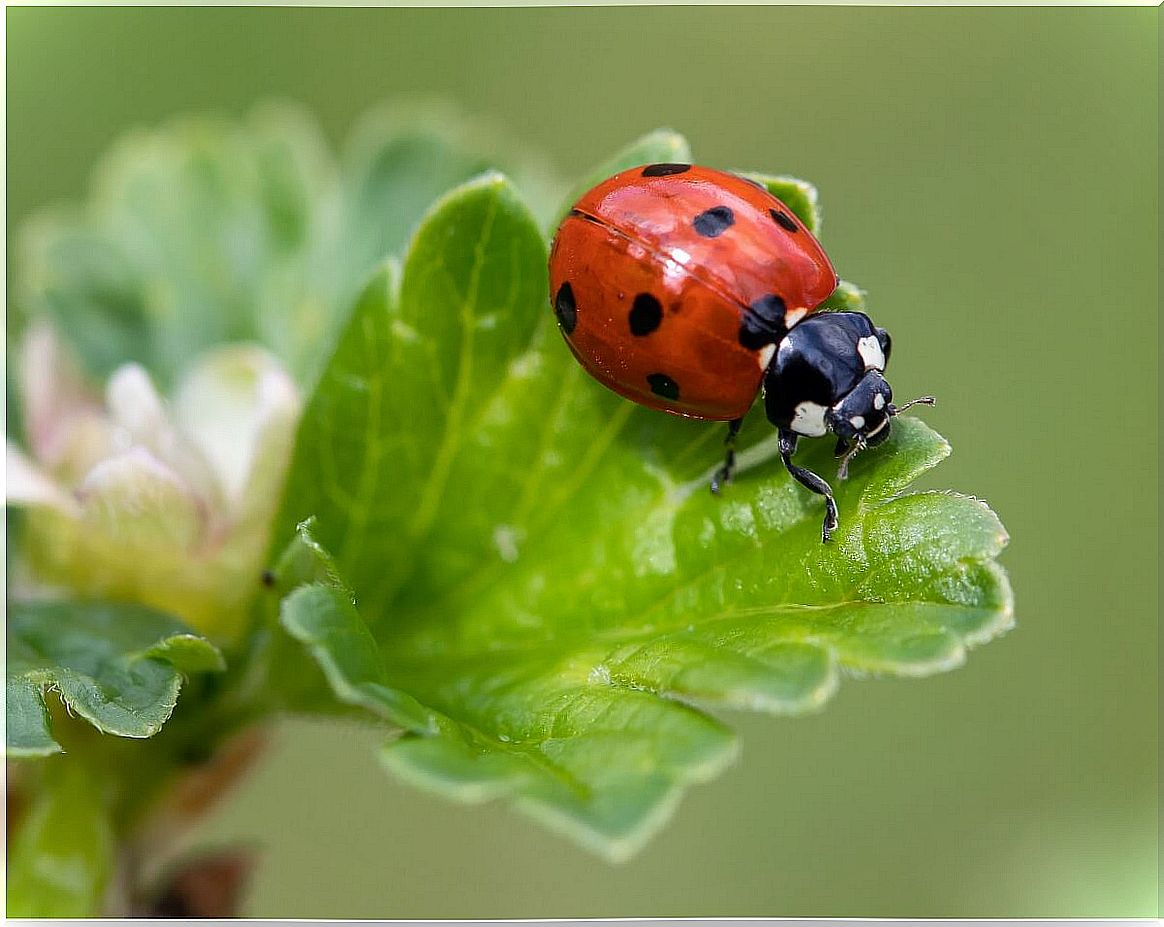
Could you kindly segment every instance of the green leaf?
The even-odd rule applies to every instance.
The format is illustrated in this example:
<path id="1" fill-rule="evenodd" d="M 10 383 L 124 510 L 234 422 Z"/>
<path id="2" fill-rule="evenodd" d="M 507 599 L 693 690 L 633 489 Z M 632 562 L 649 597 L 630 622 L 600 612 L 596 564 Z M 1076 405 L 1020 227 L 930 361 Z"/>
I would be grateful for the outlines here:
<path id="1" fill-rule="evenodd" d="M 271 576 L 271 583 L 280 596 L 279 621 L 286 635 L 275 634 L 268 653 L 267 700 L 274 708 L 292 711 L 334 709 L 320 696 L 327 691 L 344 705 L 366 710 L 402 729 L 431 734 L 436 732 L 435 715 L 408 695 L 389 685 L 377 644 L 355 606 L 353 594 L 339 574 L 333 559 L 312 535 L 317 523 L 312 517 L 297 526 L 295 536 L 282 553 Z"/>
<path id="2" fill-rule="evenodd" d="M 484 723 L 444 721 L 439 738 L 407 737 L 382 749 L 384 766 L 414 785 L 455 800 L 473 802 L 506 797 L 513 798 L 518 809 L 612 861 L 626 860 L 669 819 L 685 786 L 712 778 L 734 758 L 737 746 L 726 727 L 688 707 L 663 700 L 648 692 L 606 690 L 585 680 L 567 682 L 568 669 L 538 674 L 528 666 L 485 665 L 486 672 L 467 672 L 461 678 L 471 710 L 458 709 L 458 715 L 469 718 L 480 709 L 497 717 Z"/>
<path id="3" fill-rule="evenodd" d="M 32 757 L 45 756 L 60 752 L 61 748 L 50 734 L 48 713 L 40 693 L 40 687 L 26 679 L 7 675 L 6 680 L 6 733 L 7 755 L 11 757 Z"/>
<path id="4" fill-rule="evenodd" d="M 721 500 L 706 492 L 707 469 L 680 481 L 649 464 L 636 471 L 615 447 L 568 503 L 525 525 L 526 543 L 513 563 L 495 562 L 444 595 L 428 587 L 430 602 L 392 613 L 399 630 L 382 638 L 389 674 L 395 683 L 455 720 L 436 742 L 409 737 L 386 749 L 386 763 L 403 776 L 456 799 L 506 796 L 615 860 L 628 856 L 663 823 L 682 787 L 712 775 L 731 758 L 734 746 L 726 731 L 687 705 L 798 713 L 820 707 L 836 688 L 841 672 L 923 675 L 959 666 L 968 647 L 1004 631 L 1011 621 L 1009 586 L 992 559 L 1006 538 L 993 513 L 972 499 L 950 494 L 899 495 L 904 485 L 947 453 L 944 442 L 918 421 L 902 419 L 886 447 L 865 459 L 839 493 L 843 522 L 835 544 L 820 545 L 820 506 L 773 467 L 771 442 L 755 445 L 744 457 L 748 468 Z M 629 437 L 639 430 L 641 455 L 660 437 L 637 412 L 625 426 Z M 827 458 L 817 447 L 805 457 L 820 468 Z"/>
<path id="5" fill-rule="evenodd" d="M 502 798 L 613 860 L 628 857 L 664 823 L 685 787 L 714 775 L 735 756 L 736 740 L 706 709 L 741 708 L 789 715 L 820 708 L 844 674 L 925 675 L 958 666 L 968 650 L 1010 627 L 1010 586 L 994 560 L 1007 541 L 1003 527 L 985 504 L 953 493 L 906 493 L 910 483 L 949 454 L 947 442 L 916 419 L 895 419 L 890 440 L 853 460 L 848 481 L 835 484 L 842 522 L 831 545 L 820 544 L 821 501 L 790 479 L 778 460 L 776 435 L 756 416 L 743 428 L 738 479 L 716 498 L 707 483 L 722 458 L 723 426 L 662 415 L 624 401 L 585 376 L 558 334 L 545 292 L 544 247 L 510 185 L 491 175 L 452 192 L 433 209 L 412 240 L 399 286 L 393 265 L 386 265 L 361 297 L 302 422 L 278 538 L 312 513 L 320 546 L 303 577 L 331 574 L 334 588 L 295 594 L 289 603 L 328 616 L 324 625 L 364 641 L 344 587 L 380 646 L 383 676 L 362 661 L 359 674 L 405 692 L 436 713 L 439 735 L 410 734 L 384 747 L 384 764 L 407 781 L 458 800 Z M 827 475 L 835 465 L 828 443 L 807 441 L 797 460 Z"/>
<path id="6" fill-rule="evenodd" d="M 272 584 L 285 595 L 299 586 L 317 582 L 335 586 L 349 593 L 350 591 L 339 576 L 333 558 L 314 538 L 313 533 L 316 529 L 316 519 L 311 517 L 296 525 L 293 540 L 289 543 L 280 556 L 272 576 Z"/>
<path id="7" fill-rule="evenodd" d="M 551 236 L 563 218 L 582 195 L 602 181 L 626 169 L 640 165 L 656 163 L 690 163 L 693 157 L 687 141 L 681 134 L 669 129 L 657 129 L 632 142 L 612 157 L 596 167 L 574 186 L 555 212 L 549 229 Z"/>
<path id="8" fill-rule="evenodd" d="M 359 590 L 362 612 L 380 616 L 385 603 L 411 571 L 459 474 L 452 465 L 465 457 L 464 438 L 487 410 L 491 393 L 481 387 L 522 377 L 512 362 L 525 350 L 538 318 L 546 316 L 545 246 L 533 218 L 504 177 L 490 173 L 455 190 L 436 204 L 412 242 L 398 288 L 393 264 L 385 265 L 361 296 L 331 362 L 303 415 L 276 538 L 287 539 L 303 519 L 322 512 L 315 533 L 320 543 L 334 555 L 348 584 Z"/>
<path id="9" fill-rule="evenodd" d="M 315 584 L 300 587 L 283 600 L 280 619 L 287 632 L 309 647 L 337 696 L 346 703 L 363 707 L 403 728 L 421 733 L 436 733 L 435 719 L 431 713 L 409 696 L 387 685 L 385 669 L 374 639 L 361 619 L 347 592 L 334 586 Z"/>
<path id="10" fill-rule="evenodd" d="M 70 711 L 86 719 L 99 730 L 124 737 L 145 738 L 157 733 L 175 706 L 183 674 L 223 670 L 224 662 L 217 648 L 170 617 L 137 605 L 93 602 L 29 601 L 9 603 L 7 630 L 7 668 L 6 689 L 10 707 L 7 720 L 7 748 L 10 756 L 44 755 L 61 749 L 49 735 L 44 693 L 47 686 L 55 690 Z"/>
<path id="11" fill-rule="evenodd" d="M 49 917 L 58 918 L 100 916 L 102 898 L 113 867 L 114 840 L 102 794 L 102 782 L 78 763 L 54 760 L 50 763 L 32 806 L 18 826 L 9 847 L 7 893 L 7 912 L 10 917 Z"/>
<path id="12" fill-rule="evenodd" d="M 819 236 L 821 224 L 821 214 L 817 189 L 812 183 L 789 176 L 776 176 L 753 172 L 739 171 L 741 175 L 762 184 L 774 196 L 786 204 L 813 234 Z"/>

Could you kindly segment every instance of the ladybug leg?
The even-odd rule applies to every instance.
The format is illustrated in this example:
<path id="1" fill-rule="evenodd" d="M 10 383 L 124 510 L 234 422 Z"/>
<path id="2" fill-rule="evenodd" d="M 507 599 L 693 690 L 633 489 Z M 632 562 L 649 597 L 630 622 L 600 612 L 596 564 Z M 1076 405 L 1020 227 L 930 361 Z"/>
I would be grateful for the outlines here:
<path id="1" fill-rule="evenodd" d="M 822 541 L 827 542 L 831 540 L 832 533 L 838 526 L 838 510 L 830 486 L 824 479 L 812 472 L 793 464 L 791 458 L 796 449 L 798 436 L 789 429 L 781 428 L 779 432 L 779 446 L 781 458 L 790 475 L 807 488 L 825 498 L 826 513 L 822 527 Z"/>
<path id="2" fill-rule="evenodd" d="M 711 483 L 711 490 L 713 494 L 719 494 L 723 484 L 730 482 L 734 474 L 735 462 L 735 441 L 743 422 L 743 417 L 729 421 L 727 434 L 724 441 L 726 448 L 725 462 L 714 474 Z"/>

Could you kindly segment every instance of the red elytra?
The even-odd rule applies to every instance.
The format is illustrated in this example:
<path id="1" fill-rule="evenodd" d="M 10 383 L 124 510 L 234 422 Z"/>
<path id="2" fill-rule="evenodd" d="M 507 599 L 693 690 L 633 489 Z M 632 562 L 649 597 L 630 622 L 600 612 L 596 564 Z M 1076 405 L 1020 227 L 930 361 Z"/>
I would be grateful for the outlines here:
<path id="1" fill-rule="evenodd" d="M 559 227 L 549 256 L 550 292 L 564 337 L 582 366 L 602 384 L 643 406 L 710 421 L 741 418 L 753 404 L 779 336 L 833 293 L 838 277 L 820 244 L 785 204 L 755 183 L 733 174 L 692 165 L 660 164 L 635 167 L 607 179 L 581 197 Z M 763 321 L 778 337 L 749 338 L 747 329 Z"/>

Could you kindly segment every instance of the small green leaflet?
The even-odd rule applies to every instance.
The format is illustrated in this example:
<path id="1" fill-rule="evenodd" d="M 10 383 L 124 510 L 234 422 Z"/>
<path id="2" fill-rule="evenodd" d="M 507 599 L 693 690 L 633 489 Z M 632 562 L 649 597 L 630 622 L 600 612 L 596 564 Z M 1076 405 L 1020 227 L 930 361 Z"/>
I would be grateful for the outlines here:
<path id="1" fill-rule="evenodd" d="M 53 688 L 71 712 L 84 718 L 101 731 L 125 737 L 146 738 L 158 732 L 175 707 L 183 675 L 223 670 L 223 657 L 213 645 L 168 616 L 138 605 L 92 602 L 56 601 L 9 602 L 7 628 L 7 751 L 9 756 L 42 756 L 61 751 L 60 745 L 51 737 L 44 697 L 46 689 Z"/>

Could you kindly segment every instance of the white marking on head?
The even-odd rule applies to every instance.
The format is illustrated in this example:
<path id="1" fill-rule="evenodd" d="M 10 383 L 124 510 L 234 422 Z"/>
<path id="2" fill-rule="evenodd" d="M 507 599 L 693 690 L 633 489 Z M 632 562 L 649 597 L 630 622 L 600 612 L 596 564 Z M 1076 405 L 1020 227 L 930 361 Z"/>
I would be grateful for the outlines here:
<path id="1" fill-rule="evenodd" d="M 827 434 L 825 422 L 826 407 L 810 401 L 804 401 L 795 408 L 794 416 L 790 427 L 795 433 L 808 437 L 818 437 Z"/>
<path id="2" fill-rule="evenodd" d="M 758 360 L 759 366 L 762 371 L 766 371 L 776 351 L 776 344 L 769 344 L 761 348 L 758 355 Z"/>
<path id="3" fill-rule="evenodd" d="M 806 307 L 798 307 L 786 310 L 784 317 L 784 324 L 786 329 L 790 329 L 802 319 L 804 318 L 808 311 Z"/>
<path id="4" fill-rule="evenodd" d="M 867 369 L 872 369 L 884 370 L 885 362 L 883 351 L 876 336 L 872 335 L 858 339 L 857 349 Z"/>
<path id="5" fill-rule="evenodd" d="M 884 395 L 880 393 L 876 393 L 872 401 L 874 409 L 879 411 L 885 407 L 885 400 Z"/>
<path id="6" fill-rule="evenodd" d="M 855 415 L 850 418 L 850 423 L 854 429 L 861 429 L 865 424 L 865 420 L 863 416 L 859 415 Z"/>

